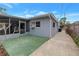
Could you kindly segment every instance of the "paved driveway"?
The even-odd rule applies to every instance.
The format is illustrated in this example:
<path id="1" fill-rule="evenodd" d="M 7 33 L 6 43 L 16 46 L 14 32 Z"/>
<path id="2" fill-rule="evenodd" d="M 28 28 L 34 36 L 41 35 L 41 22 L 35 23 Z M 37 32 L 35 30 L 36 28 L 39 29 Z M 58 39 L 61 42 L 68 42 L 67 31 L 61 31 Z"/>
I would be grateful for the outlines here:
<path id="1" fill-rule="evenodd" d="M 66 34 L 64 30 L 61 32 L 56 34 L 53 38 L 49 40 L 41 46 L 35 51 L 30 55 L 33 56 L 74 56 L 78 55 L 79 57 L 79 49 L 73 41 L 73 40 L 70 36 Z"/>

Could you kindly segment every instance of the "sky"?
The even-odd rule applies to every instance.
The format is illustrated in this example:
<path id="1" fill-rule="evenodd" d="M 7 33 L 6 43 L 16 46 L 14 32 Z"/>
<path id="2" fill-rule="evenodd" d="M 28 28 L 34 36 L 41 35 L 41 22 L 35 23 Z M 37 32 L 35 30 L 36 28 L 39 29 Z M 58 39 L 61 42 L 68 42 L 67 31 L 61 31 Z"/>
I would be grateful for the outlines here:
<path id="1" fill-rule="evenodd" d="M 26 18 L 35 16 L 43 14 L 51 13 L 55 15 L 58 20 L 65 15 L 66 18 L 67 16 L 67 21 L 74 22 L 75 21 L 79 21 L 79 3 L 0 3 L 0 7 L 3 7 L 7 9 L 6 13 L 10 15 L 18 16 L 22 17 L 26 17 Z"/>

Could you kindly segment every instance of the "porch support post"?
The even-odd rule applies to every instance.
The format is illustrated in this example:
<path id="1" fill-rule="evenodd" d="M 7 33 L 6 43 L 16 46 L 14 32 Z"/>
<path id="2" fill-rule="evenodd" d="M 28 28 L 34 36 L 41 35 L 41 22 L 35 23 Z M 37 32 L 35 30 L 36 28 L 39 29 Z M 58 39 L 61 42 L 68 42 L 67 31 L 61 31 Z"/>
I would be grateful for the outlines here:
<path id="1" fill-rule="evenodd" d="M 19 21 L 19 35 L 20 33 L 20 19 Z"/>
<path id="2" fill-rule="evenodd" d="M 26 32 L 26 20 L 25 22 L 25 34 Z"/>
<path id="3" fill-rule="evenodd" d="M 10 35 L 10 31 L 11 21 L 10 23 L 11 19 L 9 17 L 9 33 Z"/>
<path id="4" fill-rule="evenodd" d="M 6 36 L 6 24 L 4 24 L 4 28 L 5 34 Z"/>

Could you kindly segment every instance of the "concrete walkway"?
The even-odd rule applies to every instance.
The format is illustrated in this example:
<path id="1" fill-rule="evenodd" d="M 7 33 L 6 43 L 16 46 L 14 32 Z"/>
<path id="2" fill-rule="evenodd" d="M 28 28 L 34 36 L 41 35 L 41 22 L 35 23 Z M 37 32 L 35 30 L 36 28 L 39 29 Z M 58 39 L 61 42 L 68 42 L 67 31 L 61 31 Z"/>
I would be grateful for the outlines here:
<path id="1" fill-rule="evenodd" d="M 79 49 L 76 45 L 71 37 L 67 34 L 66 34 L 64 30 L 62 32 L 58 33 L 51 39 L 46 42 L 35 51 L 30 55 L 32 56 L 79 56 Z"/>

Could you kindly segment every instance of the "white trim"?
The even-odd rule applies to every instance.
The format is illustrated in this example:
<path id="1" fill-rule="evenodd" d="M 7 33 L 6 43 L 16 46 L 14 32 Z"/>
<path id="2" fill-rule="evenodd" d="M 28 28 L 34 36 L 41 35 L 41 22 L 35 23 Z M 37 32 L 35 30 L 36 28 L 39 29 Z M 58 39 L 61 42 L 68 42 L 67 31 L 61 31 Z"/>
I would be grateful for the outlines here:
<path id="1" fill-rule="evenodd" d="M 26 23 L 26 21 L 20 21 L 20 23 Z"/>
<path id="2" fill-rule="evenodd" d="M 5 32 L 5 36 L 6 34 L 6 23 L 4 27 L 5 28 L 4 30 Z"/>
<path id="3" fill-rule="evenodd" d="M 20 33 L 20 19 L 19 21 L 19 35 Z"/>
<path id="4" fill-rule="evenodd" d="M 26 32 L 26 21 L 20 21 L 19 19 L 19 35 L 21 30 L 20 29 L 21 23 L 24 23 L 25 27 L 25 34 Z"/>
<path id="5" fill-rule="evenodd" d="M 10 32 L 10 28 L 11 22 L 10 24 L 11 19 L 9 17 L 9 35 L 11 31 Z"/>

